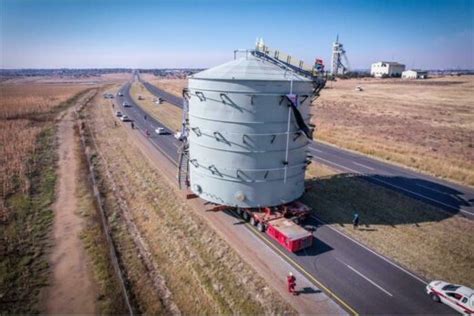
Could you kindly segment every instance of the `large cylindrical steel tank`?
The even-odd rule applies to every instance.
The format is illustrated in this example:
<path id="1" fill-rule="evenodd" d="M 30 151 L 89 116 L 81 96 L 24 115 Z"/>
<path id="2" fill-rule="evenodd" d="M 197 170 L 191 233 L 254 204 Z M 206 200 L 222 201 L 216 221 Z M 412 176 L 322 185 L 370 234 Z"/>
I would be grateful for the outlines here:
<path id="1" fill-rule="evenodd" d="M 276 64 L 249 54 L 247 56 L 195 74 L 189 78 L 189 175 L 191 190 L 205 200 L 224 205 L 243 207 L 255 207 L 274 206 L 290 202 L 300 197 L 304 191 L 304 178 L 306 166 L 306 147 L 309 141 L 299 128 L 286 96 L 291 93 L 299 96 L 298 109 L 305 121 L 309 122 L 309 107 L 313 90 L 312 81 Z"/>

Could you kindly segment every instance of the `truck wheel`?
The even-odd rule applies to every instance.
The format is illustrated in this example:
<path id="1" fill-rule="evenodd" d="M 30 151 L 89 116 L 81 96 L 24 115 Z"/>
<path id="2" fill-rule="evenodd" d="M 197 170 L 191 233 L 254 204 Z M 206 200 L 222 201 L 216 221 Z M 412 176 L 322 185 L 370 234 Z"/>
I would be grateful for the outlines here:
<path id="1" fill-rule="evenodd" d="M 257 227 L 258 230 L 263 233 L 265 230 L 265 226 L 262 222 L 258 222 Z"/>
<path id="2" fill-rule="evenodd" d="M 257 222 L 254 217 L 251 217 L 250 220 L 250 224 L 254 226 L 258 225 L 257 224 Z"/>
<path id="3" fill-rule="evenodd" d="M 242 217 L 243 213 L 243 210 L 241 208 L 237 208 L 237 214 Z"/>
<path id="4" fill-rule="evenodd" d="M 249 221 L 250 217 L 250 215 L 248 213 L 244 211 L 243 214 L 243 216 L 242 216 L 245 221 Z"/>
<path id="5" fill-rule="evenodd" d="M 440 302 L 440 300 L 439 296 L 433 293 L 430 295 L 432 300 L 435 302 Z"/>

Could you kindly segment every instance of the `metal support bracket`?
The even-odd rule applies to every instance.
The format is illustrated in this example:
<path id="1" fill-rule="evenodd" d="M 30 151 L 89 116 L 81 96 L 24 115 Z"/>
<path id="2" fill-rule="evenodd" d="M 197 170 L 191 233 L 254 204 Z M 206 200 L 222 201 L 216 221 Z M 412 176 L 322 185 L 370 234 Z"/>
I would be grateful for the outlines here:
<path id="1" fill-rule="evenodd" d="M 213 133 L 215 138 L 218 142 L 223 142 L 229 145 L 230 145 L 230 142 L 219 132 L 215 132 Z"/>
<path id="2" fill-rule="evenodd" d="M 196 95 L 200 100 L 202 102 L 206 100 L 206 98 L 203 92 L 197 91 L 196 91 L 195 95 L 196 93 Z"/>
<path id="3" fill-rule="evenodd" d="M 200 127 L 194 127 L 190 129 L 197 135 L 195 136 L 199 136 L 198 137 L 202 136 L 202 134 L 199 128 Z"/>
<path id="4" fill-rule="evenodd" d="M 184 99 L 189 100 L 191 96 L 190 97 L 189 89 L 185 88 L 182 91 L 182 95 Z"/>
<path id="5" fill-rule="evenodd" d="M 223 93 L 222 94 L 221 92 L 220 97 L 222 101 L 222 103 L 227 104 L 228 104 L 232 105 L 233 103 L 231 99 L 229 98 L 227 94 Z"/>
<path id="6" fill-rule="evenodd" d="M 199 167 L 199 163 L 198 163 L 197 159 L 191 159 L 189 162 L 194 166 L 197 168 Z"/>
<path id="7" fill-rule="evenodd" d="M 222 177 L 222 175 L 215 166 L 216 165 L 211 165 L 208 167 L 212 174 L 218 175 L 218 176 Z"/>

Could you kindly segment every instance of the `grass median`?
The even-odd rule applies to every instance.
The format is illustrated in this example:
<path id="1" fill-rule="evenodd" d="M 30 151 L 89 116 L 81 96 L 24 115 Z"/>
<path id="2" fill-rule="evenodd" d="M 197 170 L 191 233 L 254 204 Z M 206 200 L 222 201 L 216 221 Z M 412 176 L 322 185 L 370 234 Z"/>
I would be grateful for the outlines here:
<path id="1" fill-rule="evenodd" d="M 317 216 L 329 224 L 368 246 L 429 280 L 438 279 L 474 286 L 474 234 L 468 232 L 474 231 L 474 222 L 459 215 L 454 215 L 395 191 L 370 182 L 370 178 L 364 175 L 340 173 L 323 165 L 312 164 L 307 174 L 307 182 L 312 183 L 313 189 L 304 196 L 303 201 L 311 206 Z M 359 229 L 352 229 L 352 219 L 355 212 L 360 215 L 361 223 Z"/>

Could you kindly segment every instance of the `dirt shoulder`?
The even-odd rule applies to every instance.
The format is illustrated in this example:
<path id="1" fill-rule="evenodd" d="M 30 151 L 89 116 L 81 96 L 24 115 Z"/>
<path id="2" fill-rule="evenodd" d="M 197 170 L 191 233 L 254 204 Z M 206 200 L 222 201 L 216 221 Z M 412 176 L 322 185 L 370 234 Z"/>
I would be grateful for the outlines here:
<path id="1" fill-rule="evenodd" d="M 59 153 L 58 168 L 58 181 L 56 191 L 56 200 L 53 206 L 55 218 L 53 224 L 53 246 L 50 257 L 50 266 L 52 271 L 51 284 L 46 290 L 45 312 L 49 314 L 66 313 L 96 313 L 96 285 L 93 279 L 88 258 L 80 235 L 83 228 L 83 219 L 77 212 L 78 199 L 76 195 L 77 189 L 76 175 L 79 162 L 77 155 L 78 139 L 74 132 L 74 117 L 73 108 L 70 108 L 59 123 L 58 130 Z"/>

